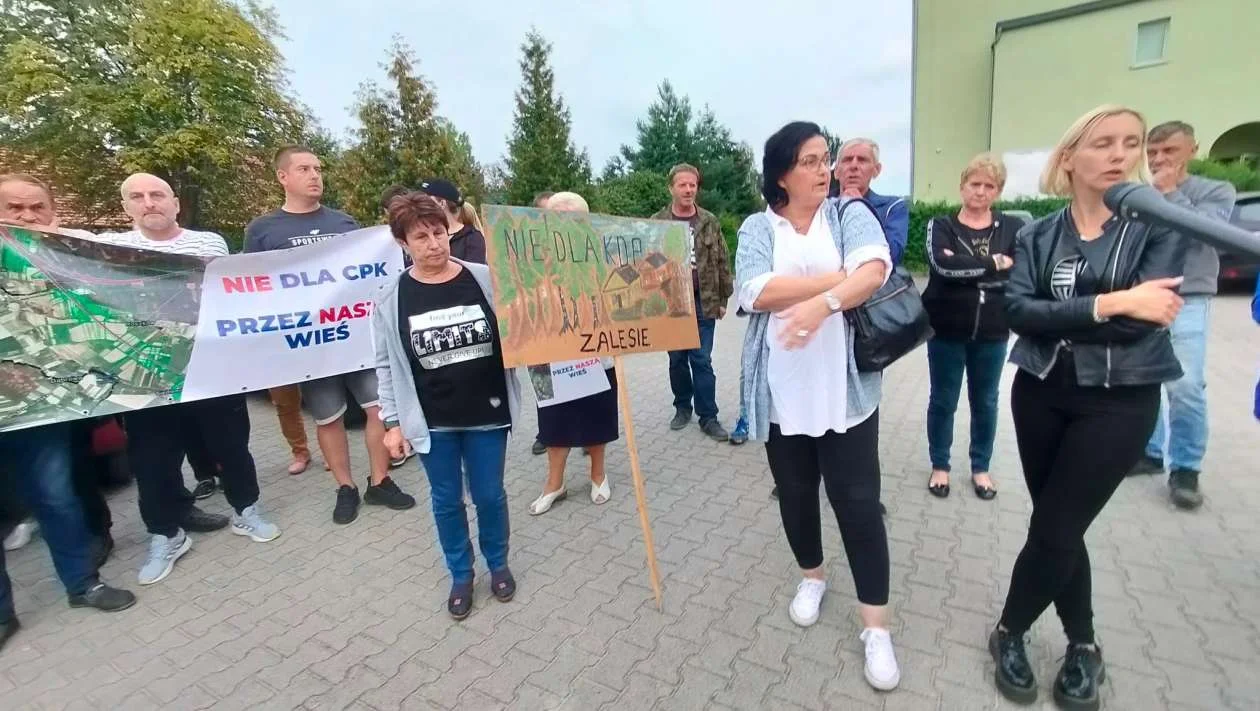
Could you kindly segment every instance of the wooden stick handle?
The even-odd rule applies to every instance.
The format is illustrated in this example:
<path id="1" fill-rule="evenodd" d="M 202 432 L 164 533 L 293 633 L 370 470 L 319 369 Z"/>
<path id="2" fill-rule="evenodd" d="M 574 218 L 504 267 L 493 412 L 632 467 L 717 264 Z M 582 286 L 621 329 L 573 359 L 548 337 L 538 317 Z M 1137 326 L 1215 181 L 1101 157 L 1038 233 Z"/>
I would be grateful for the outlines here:
<path id="1" fill-rule="evenodd" d="M 662 592 L 654 545 L 654 541 L 647 510 L 645 486 L 640 467 L 634 428 L 634 423 L 630 405 L 627 379 L 621 356 L 615 356 L 614 360 L 620 408 L 624 418 L 628 451 L 639 517 L 643 535 L 652 587 L 655 595 L 658 611 L 662 610 Z"/>

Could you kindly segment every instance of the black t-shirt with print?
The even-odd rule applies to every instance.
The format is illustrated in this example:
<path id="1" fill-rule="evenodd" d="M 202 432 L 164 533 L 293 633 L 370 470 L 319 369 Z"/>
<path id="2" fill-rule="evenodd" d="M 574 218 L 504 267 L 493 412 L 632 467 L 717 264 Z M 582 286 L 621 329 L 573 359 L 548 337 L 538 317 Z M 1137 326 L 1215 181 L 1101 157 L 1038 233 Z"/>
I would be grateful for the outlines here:
<path id="1" fill-rule="evenodd" d="M 1064 236 L 1060 259 L 1054 264 L 1051 274 L 1051 292 L 1057 300 L 1067 300 L 1077 296 L 1088 296 L 1100 293 L 1100 288 L 1105 286 L 1104 280 L 1106 267 L 1117 238 L 1117 230 L 1105 229 L 1103 234 L 1093 240 L 1083 240 L 1071 229 Z"/>
<path id="2" fill-rule="evenodd" d="M 398 304 L 400 336 L 406 346 L 419 398 L 429 428 L 467 429 L 510 425 L 510 418 L 497 320 L 475 278 L 467 269 L 462 269 L 457 276 L 443 284 L 428 284 L 417 281 L 408 270 L 400 279 Z"/>

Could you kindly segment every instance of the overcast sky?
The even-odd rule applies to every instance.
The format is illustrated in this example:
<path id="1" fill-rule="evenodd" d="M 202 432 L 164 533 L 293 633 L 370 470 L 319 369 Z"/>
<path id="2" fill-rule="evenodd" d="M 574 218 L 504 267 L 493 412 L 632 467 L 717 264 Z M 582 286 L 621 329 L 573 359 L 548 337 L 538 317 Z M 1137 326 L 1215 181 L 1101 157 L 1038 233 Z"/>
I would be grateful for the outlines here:
<path id="1" fill-rule="evenodd" d="M 336 136 L 345 140 L 355 123 L 349 111 L 361 81 L 385 79 L 381 65 L 393 33 L 399 32 L 417 53 L 420 71 L 437 93 L 439 111 L 470 136 L 478 162 L 501 161 L 513 118 L 514 91 L 520 83 L 519 46 L 532 25 L 552 43 L 556 85 L 571 110 L 574 141 L 588 150 L 596 175 L 623 143 L 635 143 L 635 123 L 654 99 L 659 82 L 666 78 L 698 108 L 708 103 L 737 139 L 750 143 L 759 159 L 764 140 L 787 120 L 816 120 L 844 138 L 866 134 L 881 143 L 884 170 L 874 189 L 902 194 L 910 189 L 911 0 L 897 0 L 884 4 L 846 0 L 785 0 L 775 3 L 740 0 L 608 0 L 586 3 L 552 0 L 435 2 L 430 0 L 272 0 L 288 38 L 280 43 L 291 72 L 292 90 Z"/>

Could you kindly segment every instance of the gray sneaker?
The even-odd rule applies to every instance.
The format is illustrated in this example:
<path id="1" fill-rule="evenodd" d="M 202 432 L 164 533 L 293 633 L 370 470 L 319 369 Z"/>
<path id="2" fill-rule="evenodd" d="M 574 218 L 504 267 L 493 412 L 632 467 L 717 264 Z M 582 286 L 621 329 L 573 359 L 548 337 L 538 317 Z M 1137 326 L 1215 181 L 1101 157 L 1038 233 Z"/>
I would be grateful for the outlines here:
<path id="1" fill-rule="evenodd" d="M 729 440 L 729 434 L 716 418 L 711 418 L 701 422 L 700 427 L 705 434 L 712 439 L 719 442 L 725 442 Z"/>
<path id="2" fill-rule="evenodd" d="M 1199 489 L 1198 478 L 1199 472 L 1185 469 L 1171 471 L 1169 480 L 1170 497 L 1175 506 L 1184 510 L 1193 510 L 1199 508 L 1203 502 L 1203 496 Z"/>
<path id="3" fill-rule="evenodd" d="M 146 585 L 157 583 L 169 575 L 178 559 L 191 549 L 191 538 L 181 529 L 173 538 L 155 534 L 151 539 L 148 558 L 140 570 L 138 577 L 139 584 Z"/>
<path id="4" fill-rule="evenodd" d="M 274 524 L 264 519 L 255 504 L 248 507 L 238 514 L 232 516 L 231 530 L 233 534 L 250 537 L 253 541 L 263 543 L 271 541 L 278 537 L 281 533 L 280 529 Z"/>
<path id="5" fill-rule="evenodd" d="M 670 423 L 670 429 L 676 431 L 685 428 L 691 420 L 692 416 L 692 411 L 684 408 L 676 408 L 676 413 Z"/>

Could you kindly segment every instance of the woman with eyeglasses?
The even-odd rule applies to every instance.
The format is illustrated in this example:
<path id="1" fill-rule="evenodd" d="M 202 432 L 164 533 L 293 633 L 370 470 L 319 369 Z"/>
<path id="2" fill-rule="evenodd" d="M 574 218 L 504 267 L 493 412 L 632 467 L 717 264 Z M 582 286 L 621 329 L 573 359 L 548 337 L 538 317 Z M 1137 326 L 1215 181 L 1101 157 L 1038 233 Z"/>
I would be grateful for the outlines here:
<path id="1" fill-rule="evenodd" d="M 886 533 L 879 508 L 878 417 L 882 375 L 857 371 L 852 350 L 853 333 L 842 312 L 862 305 L 885 281 L 892 268 L 890 251 L 878 220 L 865 202 L 828 198 L 831 158 L 819 125 L 794 121 L 766 140 L 763 162 L 763 193 L 769 208 L 746 219 L 740 230 L 736 264 L 738 305 L 750 314 L 742 354 L 742 404 L 750 425 L 750 438 L 764 442 L 786 536 L 802 576 L 788 613 L 793 622 L 806 628 L 817 621 L 826 586 L 821 533 L 819 486 L 822 481 L 837 519 L 859 601 L 866 681 L 879 691 L 896 688 L 901 677 L 888 628 L 889 558 Z"/>

